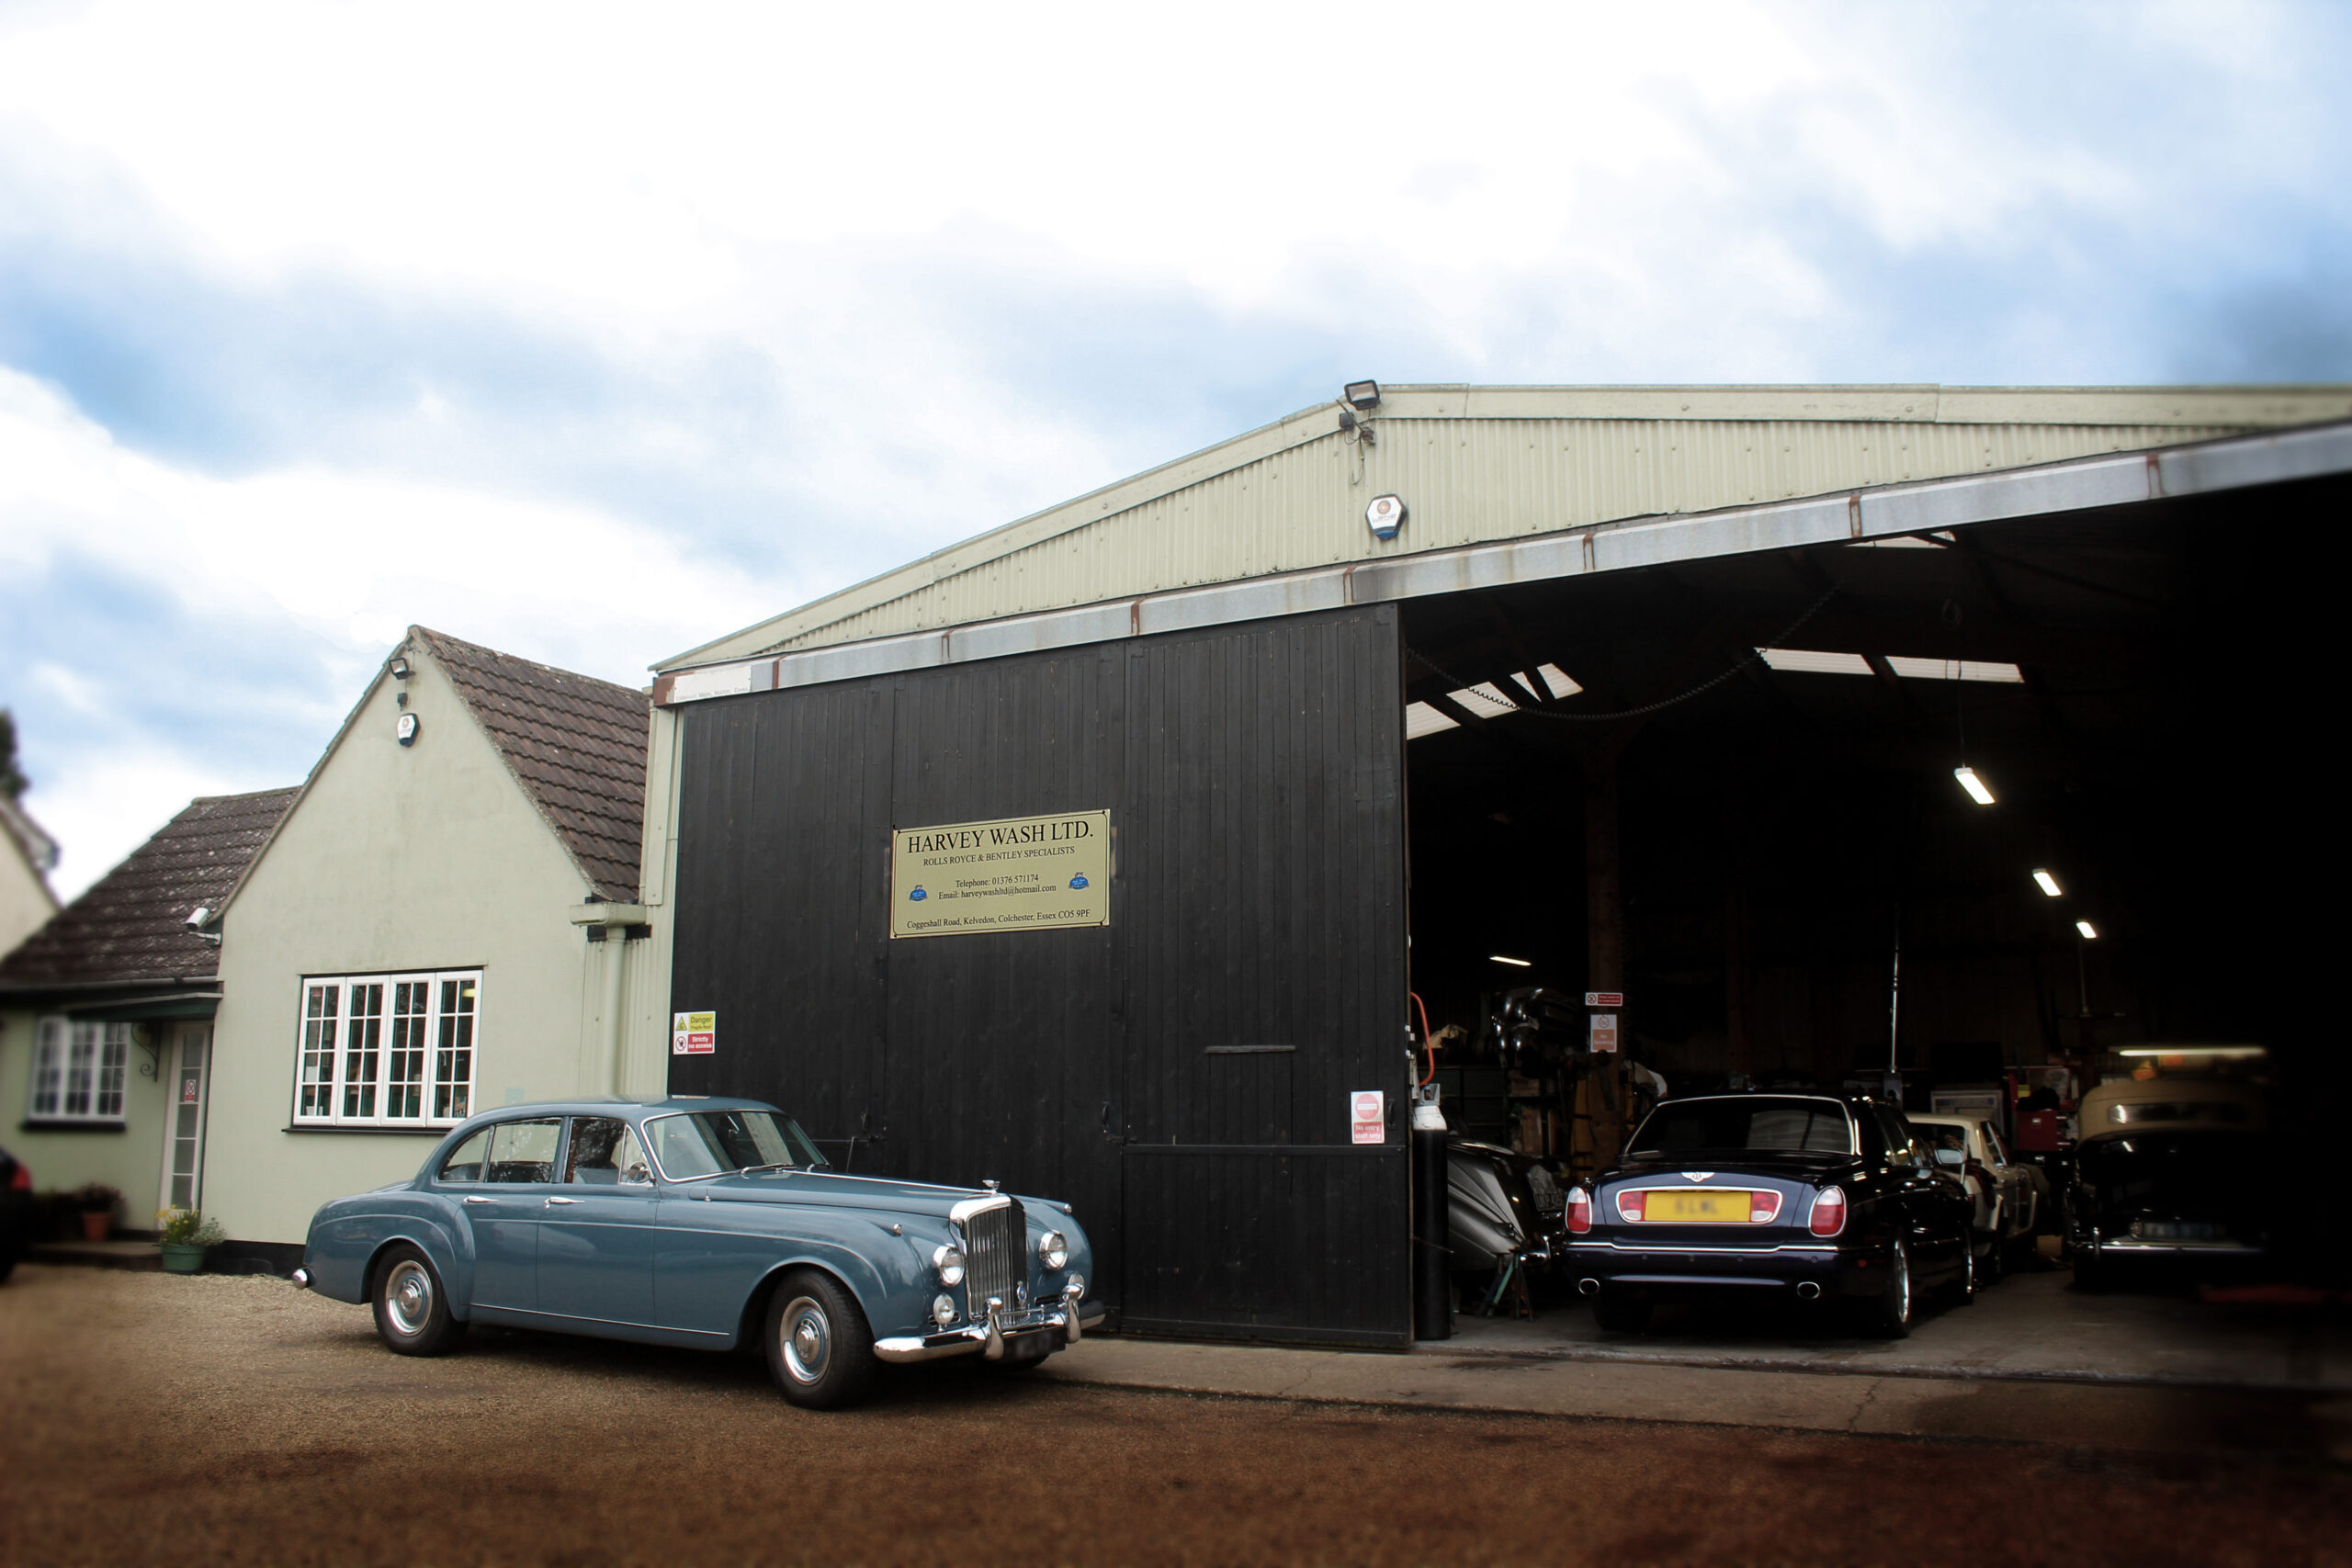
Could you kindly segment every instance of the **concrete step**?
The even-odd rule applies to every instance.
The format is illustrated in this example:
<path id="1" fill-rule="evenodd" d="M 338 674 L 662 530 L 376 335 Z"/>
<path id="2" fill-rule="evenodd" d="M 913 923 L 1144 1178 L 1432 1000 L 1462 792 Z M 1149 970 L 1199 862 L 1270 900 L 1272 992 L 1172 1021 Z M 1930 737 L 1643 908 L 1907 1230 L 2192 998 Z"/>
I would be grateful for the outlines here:
<path id="1" fill-rule="evenodd" d="M 28 1261 L 140 1271 L 162 1271 L 162 1256 L 153 1242 L 111 1240 L 99 1242 L 79 1241 L 36 1243 L 28 1247 L 25 1256 Z"/>

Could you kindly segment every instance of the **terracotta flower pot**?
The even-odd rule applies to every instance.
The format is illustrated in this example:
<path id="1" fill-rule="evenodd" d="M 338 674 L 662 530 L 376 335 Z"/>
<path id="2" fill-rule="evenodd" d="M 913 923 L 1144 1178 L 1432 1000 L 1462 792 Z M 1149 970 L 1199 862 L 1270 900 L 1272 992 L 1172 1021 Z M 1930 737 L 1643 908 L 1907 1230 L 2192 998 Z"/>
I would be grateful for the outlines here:
<path id="1" fill-rule="evenodd" d="M 110 1234 L 113 1217 L 111 1211 L 87 1211 L 81 1214 L 83 1232 L 86 1240 L 96 1242 L 106 1241 Z"/>

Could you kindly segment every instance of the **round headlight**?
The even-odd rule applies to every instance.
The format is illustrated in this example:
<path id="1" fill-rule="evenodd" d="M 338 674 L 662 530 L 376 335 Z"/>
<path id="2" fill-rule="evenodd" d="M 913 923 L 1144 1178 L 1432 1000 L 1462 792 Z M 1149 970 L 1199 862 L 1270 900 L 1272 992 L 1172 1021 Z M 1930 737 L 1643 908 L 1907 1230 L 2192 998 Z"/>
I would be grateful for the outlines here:
<path id="1" fill-rule="evenodd" d="M 954 1323 L 957 1315 L 956 1306 L 953 1298 L 942 1292 L 932 1304 L 932 1315 L 936 1324 L 944 1327 Z"/>
<path id="2" fill-rule="evenodd" d="M 1040 1260 L 1047 1270 L 1059 1270 L 1067 1265 L 1069 1258 L 1069 1249 L 1067 1240 L 1059 1231 L 1049 1231 L 1040 1240 L 1037 1250 Z"/>
<path id="3" fill-rule="evenodd" d="M 961 1283 L 965 1277 L 966 1261 L 961 1250 L 951 1245 L 943 1245 L 935 1248 L 932 1258 L 933 1265 L 942 1284 L 952 1286 Z"/>

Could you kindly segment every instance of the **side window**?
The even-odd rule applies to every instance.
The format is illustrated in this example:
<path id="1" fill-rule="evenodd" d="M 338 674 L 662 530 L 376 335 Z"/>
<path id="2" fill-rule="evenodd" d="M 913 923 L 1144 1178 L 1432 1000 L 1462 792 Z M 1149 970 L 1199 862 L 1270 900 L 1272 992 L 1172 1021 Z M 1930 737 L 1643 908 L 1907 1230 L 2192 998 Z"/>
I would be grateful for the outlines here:
<path id="1" fill-rule="evenodd" d="M 1982 1137 L 1991 1163 L 1997 1166 L 2005 1166 L 2012 1163 L 2007 1151 L 1996 1130 L 1988 1122 L 1981 1125 Z"/>
<path id="2" fill-rule="evenodd" d="M 499 1122 L 492 1127 L 486 1180 L 496 1183 L 551 1183 L 561 1127 L 560 1118 Z"/>
<path id="3" fill-rule="evenodd" d="M 645 1184 L 650 1179 L 636 1134 L 627 1122 L 618 1119 L 580 1117 L 572 1120 L 571 1141 L 566 1157 L 565 1182 L 591 1185 Z"/>
<path id="4" fill-rule="evenodd" d="M 443 1183 L 473 1183 L 482 1180 L 483 1163 L 492 1130 L 484 1127 L 460 1143 L 442 1166 L 436 1179 Z"/>
<path id="5" fill-rule="evenodd" d="M 1913 1167 L 1917 1165 L 1914 1144 L 1908 1126 L 1897 1112 L 1883 1106 L 1874 1108 L 1882 1133 L 1887 1145 L 1889 1164 L 1900 1167 Z"/>

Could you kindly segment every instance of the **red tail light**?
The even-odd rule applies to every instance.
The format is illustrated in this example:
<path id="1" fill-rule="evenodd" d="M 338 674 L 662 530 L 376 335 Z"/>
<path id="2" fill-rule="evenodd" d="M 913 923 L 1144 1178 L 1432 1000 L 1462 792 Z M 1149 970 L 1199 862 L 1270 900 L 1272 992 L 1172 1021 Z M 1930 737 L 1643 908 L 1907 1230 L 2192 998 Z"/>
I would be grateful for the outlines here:
<path id="1" fill-rule="evenodd" d="M 1590 1231 L 1592 1220 L 1591 1198 L 1581 1186 L 1571 1189 L 1566 1197 L 1566 1222 L 1567 1230 L 1573 1234 L 1585 1234 Z"/>
<path id="2" fill-rule="evenodd" d="M 1750 1206 L 1749 1222 L 1753 1224 L 1770 1224 L 1776 1217 L 1782 1203 L 1780 1195 L 1773 1191 L 1759 1190 L 1750 1192 Z"/>
<path id="3" fill-rule="evenodd" d="M 1813 1235 L 1826 1237 L 1838 1235 L 1845 1226 L 1849 1205 L 1841 1188 L 1831 1186 L 1819 1192 L 1814 1200 L 1809 1218 L 1809 1229 Z"/>
<path id="4" fill-rule="evenodd" d="M 18 1162 L 15 1167 L 9 1184 L 9 1190 L 19 1192 L 28 1192 L 32 1190 L 34 1183 L 28 1168 Z"/>
<path id="5" fill-rule="evenodd" d="M 1643 1223 L 1645 1219 L 1646 1191 L 1620 1191 L 1614 1201 L 1622 1220 L 1630 1223 Z"/>

